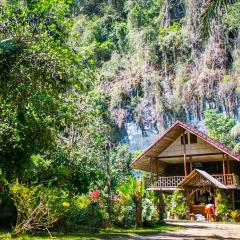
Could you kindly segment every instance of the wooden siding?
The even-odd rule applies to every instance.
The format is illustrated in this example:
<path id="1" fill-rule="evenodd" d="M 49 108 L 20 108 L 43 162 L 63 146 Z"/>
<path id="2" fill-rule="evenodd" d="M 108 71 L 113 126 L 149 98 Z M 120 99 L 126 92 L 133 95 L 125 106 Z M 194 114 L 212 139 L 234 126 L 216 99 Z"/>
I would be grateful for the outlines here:
<path id="1" fill-rule="evenodd" d="M 197 138 L 197 143 L 191 144 L 189 140 L 190 138 L 190 134 L 191 133 L 187 132 L 188 138 L 188 144 L 186 144 L 186 155 L 198 154 L 218 153 L 220 152 L 220 151 L 212 146 L 208 143 L 199 138 Z M 183 146 L 181 143 L 181 136 L 180 136 L 167 148 L 158 156 L 161 157 L 168 157 L 178 155 L 184 155 Z"/>

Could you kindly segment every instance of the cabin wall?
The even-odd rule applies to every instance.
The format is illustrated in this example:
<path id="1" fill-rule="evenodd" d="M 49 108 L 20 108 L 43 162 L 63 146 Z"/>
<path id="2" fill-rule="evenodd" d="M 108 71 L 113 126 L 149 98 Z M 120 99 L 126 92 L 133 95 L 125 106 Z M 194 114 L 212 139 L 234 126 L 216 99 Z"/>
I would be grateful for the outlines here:
<path id="1" fill-rule="evenodd" d="M 176 164 L 172 165 L 172 163 L 170 166 L 170 164 L 166 166 L 164 170 L 164 175 L 167 176 L 184 176 L 184 169 L 183 164 Z"/>
<path id="2" fill-rule="evenodd" d="M 218 161 L 216 162 L 194 162 L 193 165 L 193 170 L 196 169 L 204 170 L 205 171 L 210 174 L 223 174 L 223 165 L 222 161 Z M 178 163 L 174 164 L 170 164 L 166 165 L 163 172 L 164 176 L 184 176 L 184 167 L 183 163 Z M 231 161 L 230 164 L 230 173 L 232 173 L 235 171 L 231 171 L 234 169 L 234 166 L 231 165 L 235 165 L 235 166 L 237 165 L 233 163 L 236 161 Z M 187 166 L 187 172 L 189 175 L 190 171 L 190 165 L 188 161 Z M 237 175 L 240 175 L 240 165 L 235 172 L 236 172 Z M 226 168 L 226 172 L 227 174 L 227 170 Z M 237 164 L 239 165 L 238 161 Z"/>
<path id="3" fill-rule="evenodd" d="M 187 144 L 185 144 L 186 148 L 186 154 L 193 154 L 191 155 L 197 154 L 201 154 L 216 153 L 220 152 L 220 151 L 201 139 L 197 137 L 197 143 L 190 143 L 190 133 L 188 132 L 186 132 L 187 136 Z M 182 142 L 181 141 L 181 135 L 180 137 L 175 140 L 177 141 L 175 141 L 158 156 L 162 157 L 166 157 L 170 156 L 183 155 L 184 153 L 184 147 Z"/>

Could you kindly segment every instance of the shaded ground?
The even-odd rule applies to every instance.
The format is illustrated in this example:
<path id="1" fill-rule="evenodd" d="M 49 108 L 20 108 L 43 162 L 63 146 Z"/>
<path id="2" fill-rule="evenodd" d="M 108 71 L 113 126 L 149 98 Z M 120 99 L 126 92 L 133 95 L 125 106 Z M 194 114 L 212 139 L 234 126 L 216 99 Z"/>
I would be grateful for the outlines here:
<path id="1" fill-rule="evenodd" d="M 59 240 L 89 240 L 112 239 L 131 239 L 132 235 L 134 240 L 137 237 L 138 240 L 138 235 L 144 235 L 157 234 L 163 231 L 173 231 L 178 229 L 181 227 L 167 224 L 156 224 L 148 227 L 138 228 L 132 227 L 125 229 L 120 228 L 102 229 L 97 229 L 84 226 L 79 227 L 79 229 L 73 232 L 66 233 L 62 232 L 52 232 L 53 238 L 50 238 L 49 234 L 45 231 L 46 232 L 36 232 L 32 234 L 21 235 L 14 238 L 10 236 L 12 233 L 11 229 L 5 231 L 0 229 L 0 240 L 13 240 L 11 239 L 18 240 L 50 240 L 54 239 Z"/>
<path id="2" fill-rule="evenodd" d="M 117 239 L 121 240 L 140 239 L 159 239 L 172 240 L 177 239 L 198 240 L 229 239 L 240 239 L 240 224 L 234 224 L 212 223 L 203 223 L 181 222 L 172 222 L 168 224 L 182 227 L 183 228 L 175 231 L 171 231 L 167 230 L 160 233 L 146 234 L 133 234 L 129 237 L 118 237 Z"/>

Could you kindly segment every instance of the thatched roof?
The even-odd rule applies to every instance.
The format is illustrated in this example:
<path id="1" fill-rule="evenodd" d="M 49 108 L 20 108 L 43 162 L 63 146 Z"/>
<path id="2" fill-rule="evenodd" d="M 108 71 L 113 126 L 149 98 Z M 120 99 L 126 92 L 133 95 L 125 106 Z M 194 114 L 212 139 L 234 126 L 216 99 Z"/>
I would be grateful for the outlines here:
<path id="1" fill-rule="evenodd" d="M 230 158 L 230 159 L 240 161 L 240 154 L 238 154 L 223 144 L 213 139 L 207 135 L 191 126 L 188 124 L 178 120 L 168 129 L 151 145 L 135 160 L 131 163 L 132 168 L 142 170 L 149 171 L 149 162 L 150 158 L 158 158 L 159 155 L 179 137 L 183 134 L 184 131 L 187 131 L 195 135 L 215 148 L 221 153 L 223 153 L 227 154 Z"/>
<path id="2" fill-rule="evenodd" d="M 185 177 L 183 181 L 182 181 L 178 184 L 177 188 L 183 188 L 187 186 L 214 186 L 221 189 L 227 189 L 227 187 L 223 184 L 210 175 L 206 172 L 202 170 L 196 169 L 194 169 L 189 175 Z"/>

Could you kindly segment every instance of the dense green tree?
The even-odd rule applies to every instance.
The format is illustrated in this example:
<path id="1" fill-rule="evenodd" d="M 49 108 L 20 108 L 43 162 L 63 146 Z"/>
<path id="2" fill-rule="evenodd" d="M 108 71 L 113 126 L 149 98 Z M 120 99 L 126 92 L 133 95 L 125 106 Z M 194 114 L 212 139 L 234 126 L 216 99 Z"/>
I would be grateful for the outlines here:
<path id="1" fill-rule="evenodd" d="M 85 57 L 81 54 L 75 51 L 67 42 L 73 21 L 69 18 L 69 8 L 65 1 L 43 1 L 29 1 L 9 2 L 0 6 L 0 35 L 2 39 L 9 39 L 8 48 L 4 47 L 0 50 L 1 87 L 0 94 L 1 124 L 1 132 L 0 136 L 1 150 L 1 163 L 8 178 L 23 178 L 22 174 L 30 163 L 31 155 L 49 151 L 57 145 L 57 139 L 59 132 L 64 126 L 69 114 L 64 107 L 66 94 L 71 94 L 71 90 L 72 86 L 79 86 L 79 92 L 87 88 L 87 82 L 92 79 L 91 71 L 82 62 Z"/>
<path id="2" fill-rule="evenodd" d="M 205 116 L 204 122 L 207 127 L 210 136 L 219 141 L 223 143 L 233 149 L 234 148 L 236 143 L 231 135 L 231 130 L 236 124 L 236 120 L 227 116 L 223 113 L 220 113 L 218 110 L 212 109 L 204 111 L 204 118 Z"/>

